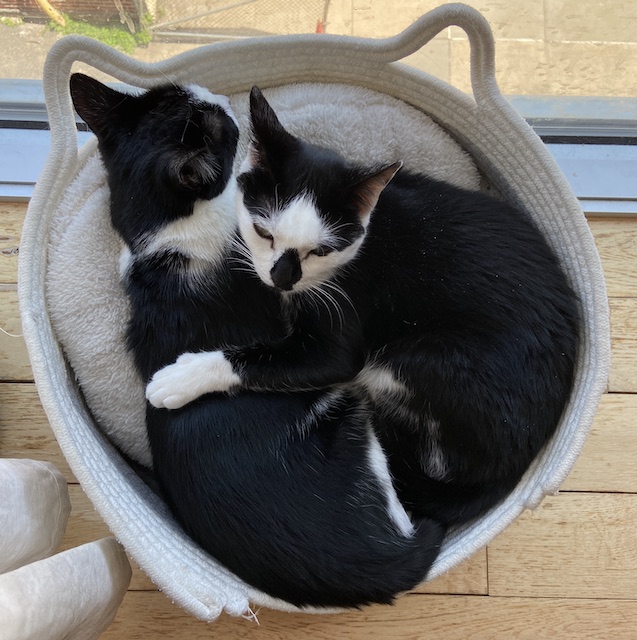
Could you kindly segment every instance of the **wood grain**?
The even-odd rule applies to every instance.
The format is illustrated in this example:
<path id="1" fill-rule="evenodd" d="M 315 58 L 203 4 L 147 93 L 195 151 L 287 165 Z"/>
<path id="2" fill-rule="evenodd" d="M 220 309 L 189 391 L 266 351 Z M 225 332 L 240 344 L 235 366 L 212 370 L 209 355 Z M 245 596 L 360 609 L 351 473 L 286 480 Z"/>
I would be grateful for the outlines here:
<path id="1" fill-rule="evenodd" d="M 58 467 L 68 482 L 76 482 L 74 477 L 59 447 L 40 403 L 34 383 L 16 383 L 12 384 L 2 383 L 0 387 L 0 457 L 21 458 L 29 458 L 50 461 Z"/>
<path id="2" fill-rule="evenodd" d="M 31 458 L 51 461 L 58 466 L 71 484 L 76 481 L 54 437 L 38 398 L 34 383 L 5 384 L 0 384 L 0 456 L 5 457 Z M 487 576 L 486 553 L 483 549 L 458 567 L 433 581 L 418 588 L 419 593 L 446 593 L 483 594 L 487 592 Z M 70 523 L 63 542 L 65 549 L 109 535 L 109 530 L 80 487 L 72 484 L 69 488 L 73 506 Z M 140 570 L 134 568 L 132 589 L 153 589 L 153 585 Z"/>
<path id="3" fill-rule="evenodd" d="M 563 493 L 545 499 L 537 510 L 525 513 L 489 545 L 488 556 L 489 578 L 489 594 L 499 596 L 540 596 L 586 598 L 631 598 L 637 595 L 637 494 L 592 493 L 588 494 Z"/>
<path id="4" fill-rule="evenodd" d="M 615 296 L 635 296 L 637 292 L 637 260 L 631 260 L 637 252 L 637 225 L 633 230 L 629 220 L 618 219 L 614 220 L 592 220 L 590 224 L 603 260 L 609 288 Z M 613 369 L 610 381 L 610 391 L 627 392 L 637 388 L 637 337 L 637 299 L 615 298 L 610 301 L 611 308 Z M 0 380 L 28 380 L 32 379 L 26 348 L 22 339 L 12 337 L 0 332 Z M 0 327 L 11 334 L 21 335 L 16 288 L 10 282 L 0 289 Z M 6 247 L 12 247 L 18 233 L 16 228 L 23 214 L 24 204 L 9 205 L 5 204 L 2 210 L 7 215 L 2 220 Z M 15 280 L 15 265 L 6 271 L 8 280 Z M 16 262 L 14 251 L 9 251 L 11 255 L 6 259 Z"/>
<path id="5" fill-rule="evenodd" d="M 637 395 L 629 394 L 604 394 L 599 409 L 582 453 L 561 489 L 569 491 L 629 492 L 637 493 L 637 428 L 635 428 L 635 418 L 637 414 Z"/>
<path id="6" fill-rule="evenodd" d="M 618 299 L 610 299 L 612 354 L 613 367 L 611 372 L 609 389 L 616 392 L 630 392 L 637 389 L 637 336 L 637 299 L 630 298 Z M 17 295 L 17 286 L 10 284 L 0 284 L 0 328 L 6 332 L 0 331 L 0 381 L 31 381 L 33 378 L 28 355 L 22 334 Z"/>
<path id="7" fill-rule="evenodd" d="M 611 298 L 609 302 L 611 317 L 611 354 L 612 364 L 609 382 L 609 391 L 633 393 L 637 388 L 637 298 Z"/>
<path id="8" fill-rule="evenodd" d="M 26 204 L 22 203 L 12 203 L 0 202 L 0 283 L 13 283 L 17 282 L 17 268 L 19 245 L 21 235 L 21 231 L 26 211 Z"/>
<path id="9" fill-rule="evenodd" d="M 487 552 L 486 548 L 479 551 L 459 565 L 434 580 L 427 582 L 415 589 L 413 593 L 432 594 L 463 594 L 486 595 L 488 591 Z"/>
<path id="10" fill-rule="evenodd" d="M 4 330 L 0 332 L 0 381 L 32 381 L 33 378 L 26 346 L 23 338 L 18 303 L 16 285 L 10 284 L 0 285 L 0 328 Z"/>
<path id="11" fill-rule="evenodd" d="M 594 237 L 597 249 L 600 255 L 606 280 L 609 297 L 637 297 L 637 227 L 634 218 L 591 218 L 588 222 Z"/>
<path id="12" fill-rule="evenodd" d="M 294 614 L 263 610 L 257 612 L 258 622 L 225 616 L 210 624 L 191 618 L 159 592 L 128 592 L 114 622 L 100 640 L 145 640 L 159 638 L 163 640 L 208 640 L 215 638 L 234 640 L 249 638 L 253 640 L 499 640 L 598 640 L 611 637 L 615 640 L 634 640 L 637 616 L 637 601 L 504 598 L 481 596 L 408 595 L 400 598 L 393 607 L 370 607 L 358 612 L 330 615 Z"/>

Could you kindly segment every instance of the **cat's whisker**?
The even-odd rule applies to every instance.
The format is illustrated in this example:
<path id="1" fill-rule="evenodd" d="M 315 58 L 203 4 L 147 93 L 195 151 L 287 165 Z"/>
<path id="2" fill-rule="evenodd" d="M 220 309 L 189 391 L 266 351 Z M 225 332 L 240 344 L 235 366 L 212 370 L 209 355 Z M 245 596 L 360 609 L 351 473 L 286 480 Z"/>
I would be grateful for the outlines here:
<path id="1" fill-rule="evenodd" d="M 331 308 L 333 305 L 338 313 L 338 308 L 334 305 L 334 301 L 324 289 L 319 285 L 315 287 L 314 292 L 316 294 L 317 298 L 321 300 L 325 306 L 330 316 L 331 328 L 334 329 L 334 322 Z"/>
<path id="2" fill-rule="evenodd" d="M 189 123 L 190 122 L 190 118 L 188 118 L 185 124 L 181 135 L 180 142 L 183 143 L 185 138 L 185 134 Z"/>
<path id="3" fill-rule="evenodd" d="M 236 257 L 237 261 L 246 262 L 244 263 L 250 266 L 254 269 L 253 261 L 252 256 L 248 248 L 240 238 L 236 238 L 233 244 L 233 250 L 238 254 Z"/>
<path id="4" fill-rule="evenodd" d="M 232 257 L 233 269 L 238 271 L 242 271 L 248 273 L 255 274 L 256 272 L 254 266 L 250 260 L 239 256 Z"/>
<path id="5" fill-rule="evenodd" d="M 234 270 L 240 272 L 247 273 L 252 275 L 256 275 L 256 273 L 254 270 L 254 269 L 249 268 L 233 267 Z"/>
<path id="6" fill-rule="evenodd" d="M 344 325 L 344 319 L 341 311 L 336 302 L 330 294 L 323 289 L 319 287 L 318 291 L 324 299 L 326 307 L 329 310 L 332 305 L 336 311 L 336 315 L 340 325 L 341 330 Z M 331 324 L 334 329 L 334 322 L 332 318 L 332 314 L 330 310 L 330 314 Z"/>
<path id="7" fill-rule="evenodd" d="M 279 197 L 278 192 L 279 186 L 278 182 L 275 186 L 274 192 L 275 202 L 275 210 L 278 211 L 279 211 Z"/>
<path id="8" fill-rule="evenodd" d="M 180 142 L 183 143 L 185 138 L 186 131 L 188 127 L 188 126 L 191 122 L 192 114 L 192 109 L 190 105 L 188 107 L 188 113 L 185 125 L 184 126 L 181 137 Z"/>
<path id="9" fill-rule="evenodd" d="M 175 88 L 181 89 L 181 87 L 169 76 L 165 73 L 158 69 L 159 72 L 164 79 Z"/>
<path id="10" fill-rule="evenodd" d="M 235 265 L 239 267 L 249 269 L 254 271 L 254 266 L 251 261 L 244 257 L 239 255 L 231 257 L 230 261 L 234 267 Z"/>
<path id="11" fill-rule="evenodd" d="M 331 224 L 327 227 L 328 231 L 336 237 L 343 235 L 343 231 L 351 227 L 357 226 L 353 223 L 349 222 L 342 222 L 338 221 Z"/>
<path id="12" fill-rule="evenodd" d="M 356 307 L 348 294 L 339 286 L 333 282 L 328 280 L 321 285 L 333 291 L 339 295 L 343 299 L 347 302 L 358 319 L 360 319 Z M 343 314 L 342 309 L 340 314 Z"/>
<path id="13" fill-rule="evenodd" d="M 318 314 L 320 311 L 320 305 L 324 305 L 326 308 L 330 316 L 331 327 L 333 328 L 333 321 L 330 309 L 326 304 L 326 303 L 319 294 L 317 287 L 313 286 L 304 291 L 309 295 L 307 297 L 308 301 L 312 303 L 312 305 L 316 310 Z"/>
<path id="14" fill-rule="evenodd" d="M 317 296 L 315 291 L 310 288 L 310 289 L 307 290 L 308 294 L 308 300 L 317 311 L 317 313 L 319 312 L 320 308 L 319 303 L 323 301 Z"/>
<path id="15" fill-rule="evenodd" d="M 266 218 L 270 217 L 272 213 L 272 208 L 266 205 L 254 205 L 251 209 L 252 212 L 258 216 Z"/>
<path id="16" fill-rule="evenodd" d="M 324 305 L 330 316 L 331 328 L 334 329 L 334 318 L 331 309 L 333 306 L 339 321 L 341 329 L 344 327 L 345 320 L 344 319 L 344 315 L 336 299 L 329 292 L 324 289 L 322 285 L 316 285 L 310 289 Z"/>

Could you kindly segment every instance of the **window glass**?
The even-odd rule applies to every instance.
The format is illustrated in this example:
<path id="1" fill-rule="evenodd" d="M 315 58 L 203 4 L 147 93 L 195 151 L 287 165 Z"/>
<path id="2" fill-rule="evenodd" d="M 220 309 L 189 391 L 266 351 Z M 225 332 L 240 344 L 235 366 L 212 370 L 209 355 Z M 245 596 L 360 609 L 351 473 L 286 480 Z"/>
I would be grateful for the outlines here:
<path id="1" fill-rule="evenodd" d="M 320 32 L 368 37 L 384 37 L 396 34 L 429 10 L 441 4 L 439 0 L 52 0 L 0 0 L 0 77 L 40 79 L 47 49 L 64 33 L 84 33 L 124 50 L 140 60 L 157 61 L 204 43 L 261 35 Z M 637 97 L 637 1 L 631 0 L 466 0 L 487 18 L 495 33 L 498 80 L 503 93 L 521 95 Z M 409 58 L 408 62 L 435 75 L 465 91 L 469 91 L 469 48 L 466 36 L 458 28 L 449 28 L 421 51 Z"/>

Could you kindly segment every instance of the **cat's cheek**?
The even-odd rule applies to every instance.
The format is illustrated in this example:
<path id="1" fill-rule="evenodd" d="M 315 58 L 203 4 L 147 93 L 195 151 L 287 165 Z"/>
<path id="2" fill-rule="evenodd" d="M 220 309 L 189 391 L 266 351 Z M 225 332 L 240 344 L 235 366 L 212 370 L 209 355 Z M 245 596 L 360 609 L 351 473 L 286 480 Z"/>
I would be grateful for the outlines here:
<path id="1" fill-rule="evenodd" d="M 262 257 L 253 252 L 253 265 L 258 276 L 267 286 L 273 287 L 274 283 L 271 277 L 270 273 L 272 269 L 272 261 L 266 257 Z"/>
<path id="2" fill-rule="evenodd" d="M 302 266 L 303 275 L 302 280 L 298 283 L 304 288 L 320 285 L 334 276 L 337 270 L 341 265 L 337 258 L 330 255 L 322 257 L 310 255 L 303 261 Z"/>
<path id="3" fill-rule="evenodd" d="M 269 243 L 258 237 L 252 242 L 248 243 L 252 264 L 259 278 L 267 285 L 272 287 L 274 284 L 270 274 L 275 262 L 275 254 L 270 246 L 265 246 Z"/>

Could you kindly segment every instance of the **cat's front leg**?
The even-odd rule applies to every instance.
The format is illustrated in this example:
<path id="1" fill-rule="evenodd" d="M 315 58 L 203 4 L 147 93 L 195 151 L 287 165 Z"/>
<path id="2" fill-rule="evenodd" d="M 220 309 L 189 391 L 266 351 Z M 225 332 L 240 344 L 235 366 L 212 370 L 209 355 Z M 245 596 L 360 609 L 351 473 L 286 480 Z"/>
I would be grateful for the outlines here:
<path id="1" fill-rule="evenodd" d="M 161 369 L 155 373 L 146 388 L 146 398 L 156 408 L 177 409 L 208 393 L 229 391 L 241 385 L 242 380 L 222 351 L 187 353 L 180 356 L 176 362 Z"/>
<path id="2" fill-rule="evenodd" d="M 285 340 L 275 344 L 197 353 L 188 353 L 180 356 L 176 362 L 156 372 L 146 388 L 146 397 L 152 405 L 158 408 L 177 409 L 207 393 L 231 391 L 239 386 L 260 391 L 298 391 L 322 388 L 350 381 L 355 378 L 365 364 L 365 353 L 359 332 L 317 331 L 308 336 L 297 332 Z"/>

